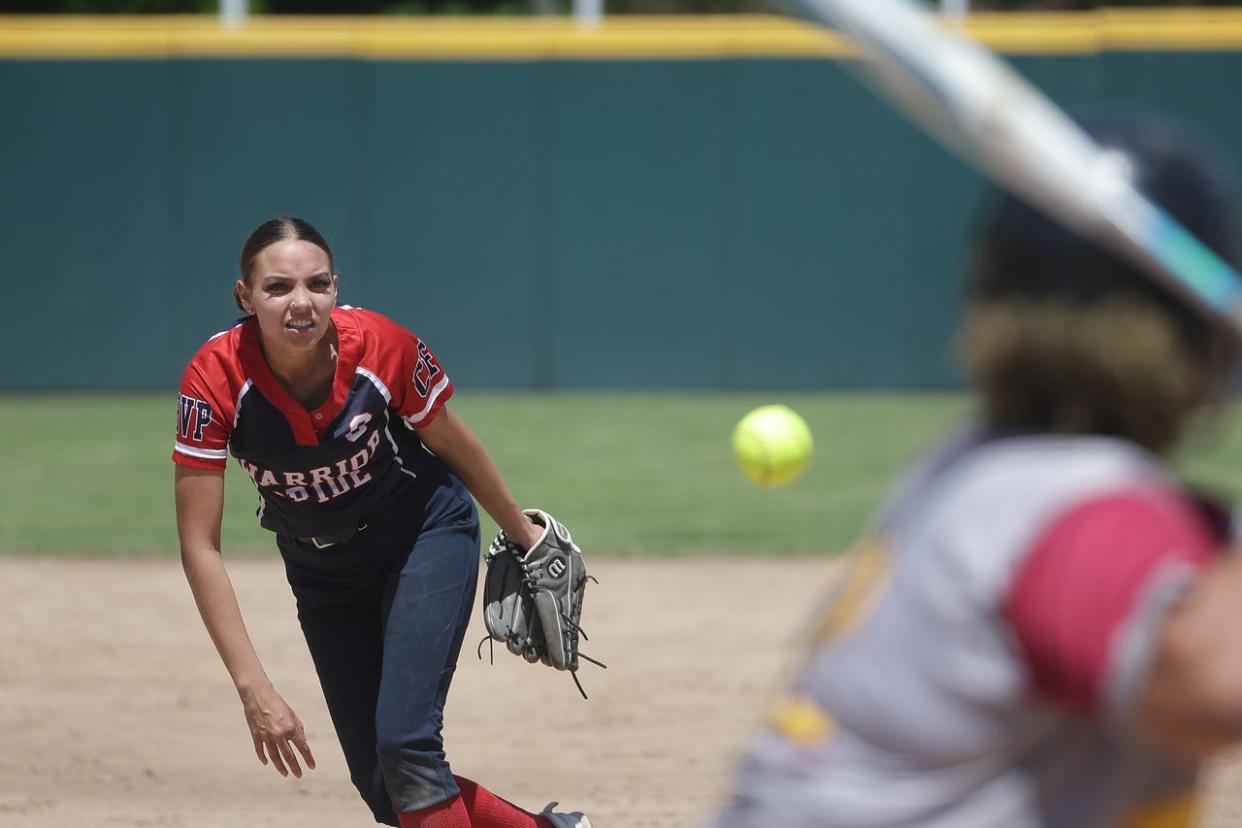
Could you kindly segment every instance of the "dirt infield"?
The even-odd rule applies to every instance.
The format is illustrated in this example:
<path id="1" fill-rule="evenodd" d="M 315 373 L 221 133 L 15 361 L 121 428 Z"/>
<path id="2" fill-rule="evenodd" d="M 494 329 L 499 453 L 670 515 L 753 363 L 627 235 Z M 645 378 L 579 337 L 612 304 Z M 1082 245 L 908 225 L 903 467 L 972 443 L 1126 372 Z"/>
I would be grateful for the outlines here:
<path id="1" fill-rule="evenodd" d="M 300 781 L 282 779 L 256 762 L 235 693 L 201 625 L 176 562 L 41 561 L 0 558 L 0 826 L 15 828 L 71 825 L 335 828 L 373 824 L 349 785 L 277 561 L 231 562 L 230 569 L 253 637 L 271 677 L 305 722 L 320 767 Z M 447 711 L 446 739 L 456 770 L 535 810 L 551 798 L 589 812 L 599 828 L 670 828 L 693 825 L 718 796 L 736 750 L 753 726 L 807 606 L 831 574 L 824 562 L 708 560 L 640 562 L 602 560 L 594 568 L 602 583 L 587 597 L 591 652 L 610 664 L 607 672 L 583 668 L 590 702 L 581 701 L 569 678 L 499 653 L 493 666 L 475 659 L 473 645 L 483 633 L 471 630 Z M 1242 824 L 1242 762 L 1224 764 L 1212 779 L 1210 827 Z M 514 732 L 512 721 L 527 721 L 527 732 Z"/>

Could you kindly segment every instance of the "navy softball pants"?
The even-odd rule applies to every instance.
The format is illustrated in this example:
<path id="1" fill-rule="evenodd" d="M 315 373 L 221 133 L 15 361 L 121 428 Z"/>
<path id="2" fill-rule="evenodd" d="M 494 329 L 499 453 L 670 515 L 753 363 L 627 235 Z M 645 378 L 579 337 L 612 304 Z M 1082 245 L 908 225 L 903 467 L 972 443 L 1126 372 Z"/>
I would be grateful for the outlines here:
<path id="1" fill-rule="evenodd" d="M 456 796 L 459 791 L 445 757 L 442 736 L 444 706 L 475 597 L 479 562 L 479 522 L 473 500 L 463 484 L 447 472 L 442 479 L 420 482 L 417 492 L 378 515 L 370 517 L 349 542 L 323 549 L 287 536 L 278 540 L 297 605 L 299 618 L 354 785 L 379 822 L 397 826 L 396 813 L 423 809 Z"/>

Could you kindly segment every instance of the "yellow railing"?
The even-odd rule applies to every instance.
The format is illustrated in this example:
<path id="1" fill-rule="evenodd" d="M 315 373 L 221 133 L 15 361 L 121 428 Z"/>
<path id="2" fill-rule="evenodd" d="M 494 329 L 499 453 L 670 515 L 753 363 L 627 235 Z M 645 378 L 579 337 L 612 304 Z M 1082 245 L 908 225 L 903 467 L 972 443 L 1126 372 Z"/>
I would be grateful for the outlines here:
<path id="1" fill-rule="evenodd" d="M 849 48 L 838 38 L 815 27 L 776 16 L 608 17 L 597 30 L 581 30 L 568 18 L 390 17 L 252 17 L 238 28 L 225 28 L 214 15 L 166 17 L 0 16 L 0 59 L 238 58 L 329 58 L 447 60 L 707 59 L 737 57 L 841 57 Z M 1175 9 L 1044 13 L 975 14 L 966 25 L 970 32 L 999 51 L 1014 54 L 1059 54 L 1114 50 L 1179 51 L 1242 49 L 1242 10 Z"/>

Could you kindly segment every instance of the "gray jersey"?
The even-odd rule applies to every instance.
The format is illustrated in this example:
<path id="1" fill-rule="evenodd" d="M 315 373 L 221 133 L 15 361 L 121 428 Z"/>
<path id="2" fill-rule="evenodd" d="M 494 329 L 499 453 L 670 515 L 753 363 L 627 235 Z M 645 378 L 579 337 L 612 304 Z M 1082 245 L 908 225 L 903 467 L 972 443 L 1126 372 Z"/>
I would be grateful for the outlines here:
<path id="1" fill-rule="evenodd" d="M 1187 793 L 1194 779 L 1136 745 L 1125 722 L 1150 657 L 1153 625 L 1194 573 L 1186 563 L 1162 566 L 1147 580 L 1133 610 L 1112 640 L 1098 713 L 1093 720 L 1033 699 L 1025 658 L 999 609 L 1018 566 L 1042 528 L 1070 507 L 1102 494 L 1136 485 L 1177 488 L 1153 459 L 1126 442 L 1096 437 L 1032 436 L 982 442 L 968 438 L 946 449 L 908 477 L 875 523 L 872 539 L 852 563 L 853 570 L 820 617 L 814 646 L 740 764 L 733 800 L 713 824 L 715 828 L 1058 828 L 1189 824 Z M 1133 821 L 1143 806 L 1160 822 Z"/>

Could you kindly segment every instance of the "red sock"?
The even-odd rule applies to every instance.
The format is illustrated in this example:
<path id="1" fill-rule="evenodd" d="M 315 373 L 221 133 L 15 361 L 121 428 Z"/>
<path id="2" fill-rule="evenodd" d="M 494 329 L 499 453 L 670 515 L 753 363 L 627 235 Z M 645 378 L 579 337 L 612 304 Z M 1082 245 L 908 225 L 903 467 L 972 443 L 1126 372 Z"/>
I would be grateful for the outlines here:
<path id="1" fill-rule="evenodd" d="M 461 791 L 461 798 L 464 802 L 473 828 L 552 828 L 551 824 L 545 819 L 530 813 L 497 796 L 485 788 L 469 779 L 455 775 L 455 779 Z"/>
<path id="2" fill-rule="evenodd" d="M 397 815 L 401 828 L 472 828 L 472 821 L 462 796 L 458 796 L 421 810 L 401 813 Z"/>

